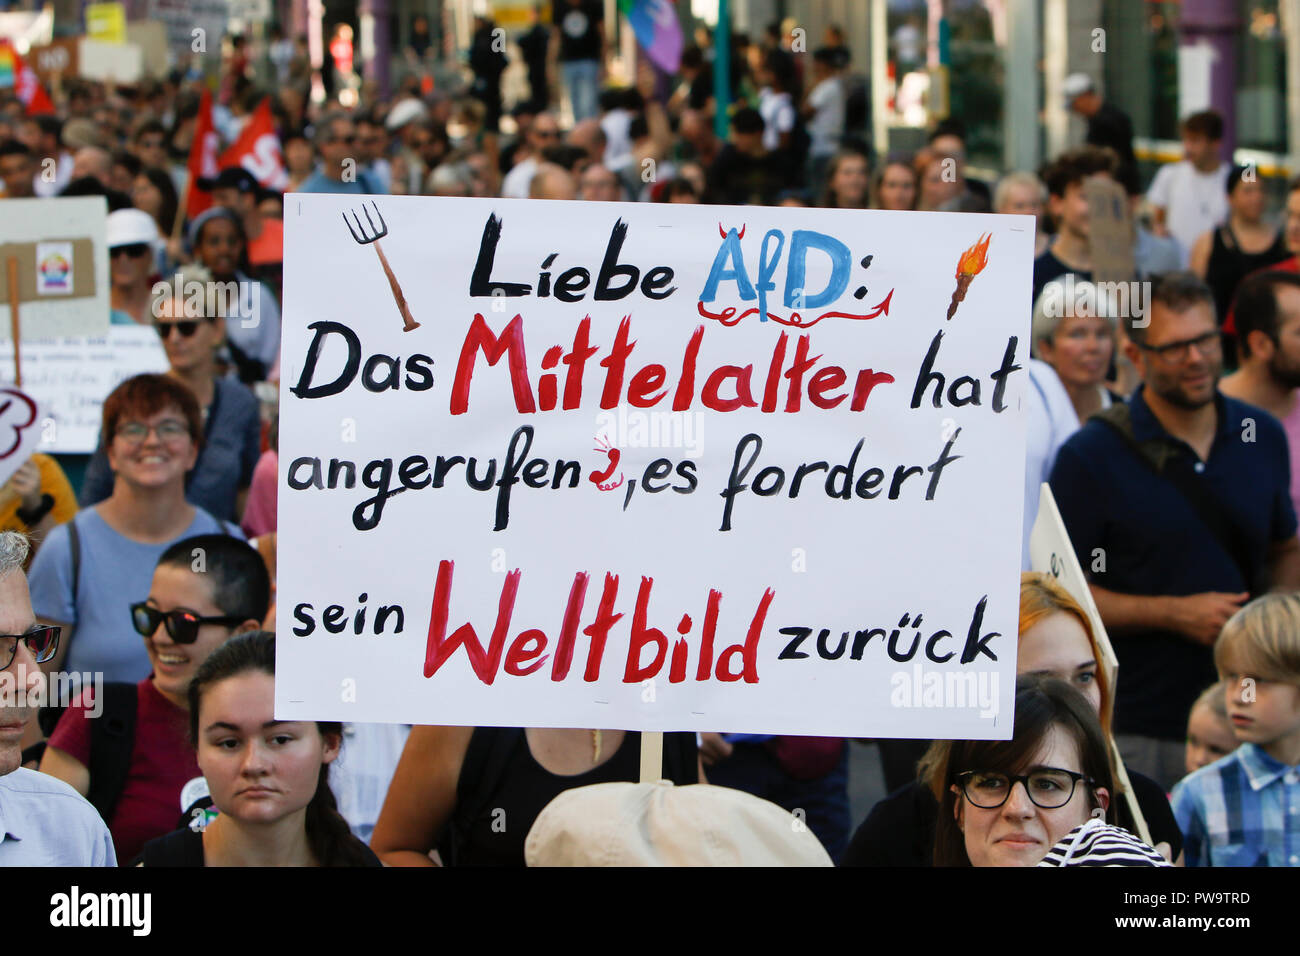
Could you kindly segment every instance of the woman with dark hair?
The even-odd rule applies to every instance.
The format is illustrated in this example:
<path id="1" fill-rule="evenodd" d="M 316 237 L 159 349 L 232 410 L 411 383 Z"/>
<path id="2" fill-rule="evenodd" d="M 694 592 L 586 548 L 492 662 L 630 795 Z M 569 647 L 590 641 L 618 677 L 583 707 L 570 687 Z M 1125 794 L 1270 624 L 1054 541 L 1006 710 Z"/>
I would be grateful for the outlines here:
<path id="1" fill-rule="evenodd" d="M 1280 262 L 1290 256 L 1281 232 L 1265 219 L 1267 195 L 1252 166 L 1235 166 L 1226 180 L 1229 214 L 1226 223 L 1201 235 L 1190 250 L 1190 267 L 1213 289 L 1218 319 L 1221 325 L 1227 315 L 1237 286 L 1247 275 Z"/>
<path id="2" fill-rule="evenodd" d="M 172 178 L 165 172 L 158 169 L 146 167 L 135 177 L 132 193 L 133 205 L 153 217 L 163 237 L 170 237 L 175 226 L 175 220 L 179 207 L 179 199 Z"/>
<path id="3" fill-rule="evenodd" d="M 869 171 L 867 158 L 856 150 L 842 149 L 832 156 L 827 166 L 826 177 L 827 186 L 821 206 L 828 208 L 852 208 L 863 209 L 868 207 L 869 191 Z"/>
<path id="4" fill-rule="evenodd" d="M 218 205 L 199 215 L 189 227 L 189 244 L 198 262 L 210 270 L 212 280 L 238 290 L 238 315 L 226 314 L 226 340 L 241 380 L 247 383 L 262 381 L 278 357 L 281 319 L 278 304 L 265 284 L 251 277 L 247 254 L 248 242 L 242 221 L 236 212 Z M 246 306 L 251 306 L 252 314 L 243 314 Z M 229 310 L 230 297 L 226 296 L 225 301 Z"/>
<path id="5" fill-rule="evenodd" d="M 169 866 L 381 866 L 380 861 L 366 845 L 353 836 L 329 786 L 329 766 L 341 752 L 342 726 L 340 722 L 276 720 L 274 704 L 275 634 L 258 630 L 233 638 L 212 652 L 196 673 L 188 689 L 190 737 L 216 813 L 202 830 L 180 829 L 145 844 L 140 864 L 146 867 Z"/>
<path id="6" fill-rule="evenodd" d="M 936 866 L 1034 866 L 1071 830 L 1094 816 L 1113 822 L 1111 795 L 1114 791 L 1107 745 L 1097 716 L 1080 692 L 1053 678 L 1030 676 L 1017 680 L 1013 739 L 1006 741 L 960 740 L 939 744 L 929 785 L 940 806 L 935 839 L 934 861 Z"/>

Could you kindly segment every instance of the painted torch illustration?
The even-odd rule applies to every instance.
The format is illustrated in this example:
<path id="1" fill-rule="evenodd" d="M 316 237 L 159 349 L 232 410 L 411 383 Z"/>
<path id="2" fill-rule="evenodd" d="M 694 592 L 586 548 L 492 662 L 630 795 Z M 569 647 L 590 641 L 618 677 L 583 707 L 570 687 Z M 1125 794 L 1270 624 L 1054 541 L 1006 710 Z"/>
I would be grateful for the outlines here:
<path id="1" fill-rule="evenodd" d="M 404 331 L 408 332 L 417 328 L 421 325 L 413 319 L 398 281 L 385 256 L 379 241 L 388 234 L 388 227 L 373 200 L 371 205 L 378 220 L 378 225 L 371 217 L 370 211 L 362 204 L 362 212 L 365 216 L 367 225 L 363 226 L 359 215 L 354 210 L 351 215 L 356 224 L 356 229 L 345 211 L 343 217 L 354 240 L 361 245 L 372 244 L 375 249 L 390 286 L 398 308 L 404 322 Z"/>
<path id="2" fill-rule="evenodd" d="M 959 259 L 956 270 L 957 287 L 953 294 L 947 313 L 947 319 L 951 320 L 958 308 L 959 303 L 963 301 L 974 277 L 985 268 L 987 261 L 987 251 L 991 238 L 991 233 L 983 236 L 963 253 Z"/>

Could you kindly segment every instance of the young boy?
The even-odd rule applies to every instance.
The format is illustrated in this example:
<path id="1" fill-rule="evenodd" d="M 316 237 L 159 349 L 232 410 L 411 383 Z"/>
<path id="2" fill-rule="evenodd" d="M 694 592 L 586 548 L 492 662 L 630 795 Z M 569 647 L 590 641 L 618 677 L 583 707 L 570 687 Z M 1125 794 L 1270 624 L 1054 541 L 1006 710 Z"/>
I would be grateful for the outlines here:
<path id="1" fill-rule="evenodd" d="M 1184 852 L 1187 866 L 1300 866 L 1300 823 L 1295 812 L 1300 803 L 1300 594 L 1271 594 L 1251 602 L 1228 620 L 1215 647 L 1215 664 L 1224 683 L 1227 711 L 1240 747 L 1234 752 L 1186 777 L 1173 790 L 1172 808 L 1185 837 Z"/>
<path id="2" fill-rule="evenodd" d="M 186 784 L 201 776 L 188 735 L 188 690 L 195 673 L 211 652 L 235 634 L 260 629 L 271 599 L 269 575 L 260 553 L 238 538 L 217 534 L 191 537 L 171 545 L 158 560 L 148 594 L 131 595 L 134 628 L 144 638 L 153 673 L 136 685 L 103 685 L 104 702 L 78 699 L 64 712 L 50 739 L 39 769 L 66 782 L 94 804 L 109 825 L 119 861 L 130 861 L 148 840 L 175 829 L 184 809 Z M 122 713 L 112 713 L 121 688 L 128 690 Z"/>

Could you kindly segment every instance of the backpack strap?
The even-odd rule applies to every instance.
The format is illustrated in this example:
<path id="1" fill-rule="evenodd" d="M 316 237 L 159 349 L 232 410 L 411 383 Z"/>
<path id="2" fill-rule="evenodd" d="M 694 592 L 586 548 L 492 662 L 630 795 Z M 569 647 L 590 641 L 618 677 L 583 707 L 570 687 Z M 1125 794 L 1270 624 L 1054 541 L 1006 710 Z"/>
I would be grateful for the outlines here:
<path id="1" fill-rule="evenodd" d="M 1133 430 L 1130 406 L 1126 403 L 1118 403 L 1091 416 L 1113 429 L 1136 454 L 1179 492 L 1236 566 L 1248 591 L 1254 596 L 1267 590 L 1261 578 L 1261 570 L 1252 558 L 1250 546 L 1242 537 L 1232 517 L 1225 512 L 1223 505 L 1213 494 L 1204 480 L 1192 470 L 1175 445 L 1159 438 L 1138 441 Z"/>
<path id="2" fill-rule="evenodd" d="M 445 865 L 456 866 L 473 821 L 481 814 L 493 797 L 517 746 L 524 740 L 524 731 L 520 728 L 479 727 L 474 730 L 458 777 L 456 808 L 439 844 L 439 853 Z"/>
<path id="3" fill-rule="evenodd" d="M 138 689 L 136 684 L 114 682 L 103 685 L 103 711 L 100 717 L 92 721 L 90 756 L 90 788 L 86 799 L 95 806 L 106 823 L 110 821 L 127 780 L 133 752 L 138 702 Z"/>
<path id="4" fill-rule="evenodd" d="M 72 520 L 67 523 L 69 538 L 71 565 L 71 576 L 73 601 L 75 605 L 79 584 L 79 577 L 81 561 L 81 547 L 79 531 L 76 522 Z"/>

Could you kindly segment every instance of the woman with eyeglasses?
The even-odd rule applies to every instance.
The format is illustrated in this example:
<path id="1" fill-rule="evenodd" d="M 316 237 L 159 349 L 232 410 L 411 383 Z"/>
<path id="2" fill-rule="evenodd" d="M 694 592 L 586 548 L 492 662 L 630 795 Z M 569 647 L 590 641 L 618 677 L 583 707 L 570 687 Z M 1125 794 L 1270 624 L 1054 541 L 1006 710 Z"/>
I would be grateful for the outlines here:
<path id="1" fill-rule="evenodd" d="M 29 577 L 33 607 L 43 622 L 64 626 L 58 657 L 49 670 L 102 675 L 105 681 L 137 682 L 151 673 L 151 661 L 132 625 L 129 604 L 148 592 L 155 562 L 174 541 L 200 534 L 225 533 L 243 537 L 239 529 L 185 500 L 185 480 L 198 458 L 203 436 L 200 408 L 191 390 L 171 376 L 147 374 L 125 380 L 104 400 L 101 444 L 113 478 L 112 493 L 97 505 L 83 509 L 72 521 L 52 529 L 34 560 Z"/>
<path id="2" fill-rule="evenodd" d="M 1088 613 L 1052 576 L 1028 571 L 1021 576 L 1017 670 L 1021 676 L 1053 677 L 1075 687 L 1092 709 L 1107 741 L 1111 740 L 1113 690 Z M 848 866 L 930 866 L 934 856 L 937 806 L 935 797 L 922 781 L 932 778 L 946 742 L 935 742 L 919 763 L 914 780 L 881 800 L 854 834 L 842 864 Z M 1183 840 L 1166 796 L 1158 782 L 1128 770 L 1130 792 L 1149 828 L 1152 840 L 1174 860 L 1180 860 Z M 1128 804 L 1128 796 L 1115 786 L 1109 786 L 1116 821 L 1133 832 L 1138 829 Z"/>
<path id="3" fill-rule="evenodd" d="M 382 864 L 371 849 L 353 834 L 340 812 L 329 781 L 329 768 L 342 751 L 342 725 L 338 722 L 277 720 L 275 710 L 275 634 L 261 631 L 236 636 L 216 650 L 197 671 L 188 689 L 189 736 L 216 812 L 202 827 L 184 827 L 146 843 L 140 864 L 147 867 L 252 866 L 378 867 Z"/>
<path id="4" fill-rule="evenodd" d="M 188 388 L 198 400 L 203 442 L 195 465 L 185 484 L 185 499 L 225 521 L 237 521 L 261 451 L 261 418 L 257 399 L 247 387 L 230 376 L 218 376 L 216 355 L 228 327 L 239 319 L 225 320 L 210 296 L 190 297 L 195 290 L 204 292 L 211 287 L 211 273 L 199 266 L 187 266 L 159 284 L 163 288 L 151 309 L 157 316 L 153 320 L 171 367 L 168 375 Z M 80 499 L 84 508 L 108 498 L 114 488 L 114 476 L 103 443 L 88 464 Z M 174 288 L 177 276 L 180 288 Z"/>
<path id="5" fill-rule="evenodd" d="M 1038 866 L 1052 853 L 1057 866 L 1085 837 L 1085 829 L 1102 829 L 1086 838 L 1108 840 L 1109 857 L 1090 865 L 1169 866 L 1155 850 L 1114 825 L 1114 789 L 1107 740 L 1092 706 L 1075 688 L 1055 678 L 1031 675 L 1018 678 L 1015 698 L 1014 735 L 1010 741 L 963 740 L 942 743 L 937 749 L 929 786 L 940 805 L 933 860 L 936 866 Z"/>
<path id="6" fill-rule="evenodd" d="M 101 698 L 88 700 L 85 694 L 64 712 L 50 738 L 39 770 L 65 781 L 94 804 L 110 827 L 118 859 L 126 862 L 139 853 L 146 841 L 172 831 L 194 800 L 192 794 L 201 775 L 187 736 L 190 683 L 205 660 L 233 635 L 260 629 L 269 604 L 270 581 L 260 554 L 244 542 L 224 535 L 209 534 L 186 538 L 170 546 L 159 559 L 145 598 L 129 605 L 130 623 L 143 641 L 153 673 L 137 683 L 114 683 L 95 691 Z"/>
<path id="7" fill-rule="evenodd" d="M 148 324 L 151 320 L 152 280 L 157 268 L 156 251 L 161 241 L 156 223 L 150 215 L 138 209 L 122 209 L 109 214 L 107 221 L 107 242 L 110 258 L 110 322 L 115 325 Z"/>

